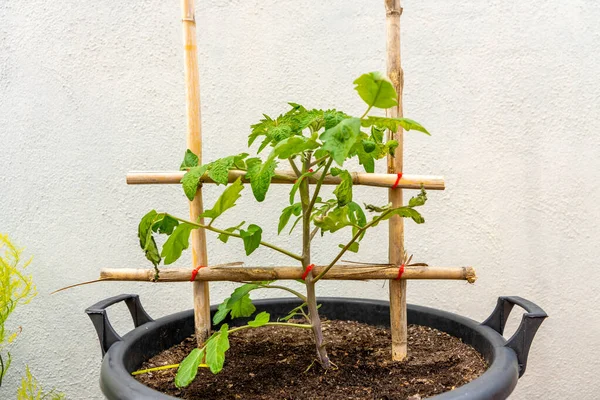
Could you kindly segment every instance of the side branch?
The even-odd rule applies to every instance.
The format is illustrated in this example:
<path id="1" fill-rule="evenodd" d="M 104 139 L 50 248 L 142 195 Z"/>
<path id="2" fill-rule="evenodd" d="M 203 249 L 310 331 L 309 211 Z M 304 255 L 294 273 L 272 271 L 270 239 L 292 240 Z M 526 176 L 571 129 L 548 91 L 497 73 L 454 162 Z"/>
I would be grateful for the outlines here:
<path id="1" fill-rule="evenodd" d="M 196 276 L 196 281 L 233 281 L 238 282 L 276 280 L 297 280 L 301 278 L 304 271 L 302 267 L 284 266 L 280 267 L 209 267 L 201 268 Z M 398 267 L 375 265 L 335 265 L 321 278 L 329 280 L 386 280 L 395 279 L 398 275 Z M 406 267 L 401 279 L 416 279 L 465 280 L 473 284 L 477 278 L 473 267 L 416 267 Z M 153 269 L 143 268 L 106 268 L 101 270 L 100 280 L 123 281 L 153 281 L 154 275 Z M 191 280 L 191 268 L 165 268 L 161 270 L 158 282 L 183 282 Z M 324 271 L 327 266 L 317 266 L 312 270 L 317 275 Z"/>
<path id="2" fill-rule="evenodd" d="M 126 179 L 127 183 L 132 185 L 143 184 L 179 184 L 186 171 L 166 171 L 164 172 L 131 172 L 127 174 Z M 421 189 L 422 185 L 426 190 L 445 190 L 445 184 L 443 176 L 417 175 L 403 174 L 396 187 L 408 189 Z M 394 186 L 397 180 L 397 174 L 367 173 L 351 172 L 353 185 L 360 185 L 390 188 Z M 294 171 L 276 170 L 275 175 L 272 180 L 273 184 L 293 184 L 297 178 L 297 174 Z M 242 181 L 246 182 L 245 177 L 246 171 L 238 170 L 231 170 L 229 173 L 229 182 L 234 182 L 238 177 L 242 177 Z M 323 184 L 330 185 L 336 185 L 341 182 L 341 178 L 328 175 L 323 179 Z M 309 179 L 309 183 L 317 183 L 321 176 L 319 172 Z M 206 175 L 202 177 L 202 183 L 215 183 Z"/>

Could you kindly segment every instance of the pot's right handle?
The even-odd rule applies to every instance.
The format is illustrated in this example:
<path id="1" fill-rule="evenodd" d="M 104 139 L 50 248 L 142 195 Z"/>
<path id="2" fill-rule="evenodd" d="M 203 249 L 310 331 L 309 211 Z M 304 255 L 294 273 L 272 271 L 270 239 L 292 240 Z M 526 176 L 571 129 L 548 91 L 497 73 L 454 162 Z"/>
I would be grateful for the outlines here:
<path id="1" fill-rule="evenodd" d="M 115 342 L 122 340 L 112 326 L 107 316 L 106 309 L 112 305 L 122 301 L 125 301 L 133 320 L 135 328 L 145 323 L 154 321 L 146 312 L 142 306 L 138 294 L 122 294 L 101 301 L 86 309 L 85 311 L 90 318 L 97 332 L 103 356 Z"/>
<path id="2" fill-rule="evenodd" d="M 506 346 L 514 350 L 517 356 L 519 364 L 519 378 L 523 375 L 526 369 L 528 355 L 532 342 L 537 331 L 541 324 L 548 316 L 542 308 L 530 301 L 517 296 L 503 296 L 498 298 L 497 304 L 492 313 L 482 324 L 488 326 L 497 332 L 502 335 L 510 313 L 515 305 L 522 307 L 526 312 L 523 316 L 520 325 L 512 337 L 507 341 Z"/>

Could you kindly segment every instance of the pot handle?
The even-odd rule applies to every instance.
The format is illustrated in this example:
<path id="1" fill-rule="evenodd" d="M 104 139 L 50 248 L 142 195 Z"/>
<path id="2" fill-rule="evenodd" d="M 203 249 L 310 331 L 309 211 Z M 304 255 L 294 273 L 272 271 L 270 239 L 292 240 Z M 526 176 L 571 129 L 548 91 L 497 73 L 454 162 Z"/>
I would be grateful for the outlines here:
<path id="1" fill-rule="evenodd" d="M 489 317 L 481 324 L 490 327 L 500 334 L 503 334 L 506 323 L 514 305 L 518 305 L 526 311 L 517 330 L 507 342 L 505 346 L 510 348 L 515 351 L 519 364 L 519 378 L 523 375 L 526 369 L 528 355 L 532 342 L 537 331 L 541 324 L 548 316 L 542 308 L 530 301 L 517 296 L 502 296 L 498 298 L 497 305 Z"/>
<path id="2" fill-rule="evenodd" d="M 113 328 L 107 316 L 106 309 L 112 305 L 122 301 L 125 301 L 133 320 L 134 326 L 137 327 L 153 320 L 146 312 L 142 306 L 138 294 L 123 294 L 105 299 L 84 310 L 90 318 L 95 328 L 99 339 L 103 357 L 111 346 L 122 339 Z"/>

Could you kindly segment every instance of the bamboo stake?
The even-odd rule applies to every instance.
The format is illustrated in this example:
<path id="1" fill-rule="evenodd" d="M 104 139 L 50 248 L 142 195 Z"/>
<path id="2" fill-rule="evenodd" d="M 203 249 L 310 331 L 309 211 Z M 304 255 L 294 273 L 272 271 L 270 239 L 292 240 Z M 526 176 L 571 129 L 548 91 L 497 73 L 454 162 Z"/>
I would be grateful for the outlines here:
<path id="1" fill-rule="evenodd" d="M 184 64 L 186 88 L 187 142 L 187 148 L 196 154 L 201 162 L 202 155 L 199 74 L 197 53 L 196 32 L 194 0 L 182 0 L 181 6 L 182 10 L 183 39 L 184 49 Z M 198 345 L 202 344 L 208 337 L 211 329 L 209 287 L 207 282 L 195 281 L 193 285 L 193 292 L 195 319 L 195 331 Z M 208 266 L 205 230 L 197 229 L 191 232 L 192 261 L 193 267 L 201 265 Z M 190 202 L 190 219 L 195 222 L 203 211 L 202 193 L 200 188 L 194 200 Z"/>
<path id="2" fill-rule="evenodd" d="M 398 94 L 398 105 L 387 110 L 386 114 L 390 117 L 403 117 L 402 99 L 403 89 L 403 71 L 401 67 L 400 28 L 400 18 L 402 11 L 400 0 L 385 0 L 386 14 L 387 46 L 387 72 Z M 392 347 L 392 360 L 399 361 L 405 359 L 407 352 L 407 338 L 406 279 L 394 280 L 390 282 L 390 308 Z M 404 255 L 404 220 L 398 216 L 393 216 L 389 222 L 389 262 L 398 268 L 403 261 Z M 393 174 L 403 172 L 403 132 L 401 127 L 396 134 L 388 130 L 388 139 L 396 139 L 399 145 L 395 151 L 394 157 L 388 156 L 388 173 Z M 402 189 L 389 189 L 389 199 L 393 207 L 400 207 L 403 203 L 403 196 Z"/>
<path id="3" fill-rule="evenodd" d="M 126 179 L 128 184 L 136 185 L 141 184 L 179 184 L 186 171 L 166 171 L 164 172 L 132 172 L 128 173 Z M 418 175 L 412 175 L 408 174 L 402 176 L 402 178 L 398 183 L 397 187 L 409 189 L 420 189 L 422 184 L 427 190 L 445 190 L 445 185 L 443 177 L 438 176 Z M 353 184 L 370 186 L 391 188 L 396 182 L 397 178 L 397 174 L 365 173 L 351 172 Z M 293 184 L 297 177 L 293 171 L 276 170 L 272 182 L 276 184 Z M 233 170 L 229 172 L 229 183 L 234 181 L 241 176 L 243 181 L 247 182 L 244 178 L 246 172 L 239 170 Z M 326 176 L 323 183 L 329 185 L 338 185 L 341 181 L 341 177 Z M 202 183 L 215 183 L 206 174 L 202 178 Z M 316 183 L 320 176 L 318 173 L 310 179 L 312 183 Z"/>
<path id="4" fill-rule="evenodd" d="M 215 266 L 200 269 L 195 277 L 196 281 L 233 281 L 237 282 L 275 280 L 292 280 L 301 279 L 304 268 L 295 266 L 267 267 L 224 267 Z M 398 267 L 384 266 L 376 265 L 336 265 L 322 278 L 333 280 L 386 280 L 395 278 L 398 274 Z M 430 280 L 465 280 L 473 284 L 476 279 L 475 270 L 471 267 L 431 267 L 415 266 L 413 267 L 406 267 L 401 280 L 415 279 Z M 152 282 L 154 277 L 154 269 L 142 268 L 105 268 L 100 271 L 100 280 L 123 281 L 145 281 Z M 165 268 L 161 270 L 158 282 L 182 282 L 191 280 L 191 268 Z M 316 266 L 312 271 L 318 275 L 326 266 Z"/>

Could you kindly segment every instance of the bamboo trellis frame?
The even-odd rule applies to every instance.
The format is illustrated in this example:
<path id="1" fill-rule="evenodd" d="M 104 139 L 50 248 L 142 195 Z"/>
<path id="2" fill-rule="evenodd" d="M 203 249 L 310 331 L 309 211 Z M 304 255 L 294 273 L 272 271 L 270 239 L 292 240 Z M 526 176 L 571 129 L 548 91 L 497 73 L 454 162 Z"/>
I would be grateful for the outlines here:
<path id="1" fill-rule="evenodd" d="M 465 280 L 472 283 L 477 279 L 473 267 L 447 267 L 407 266 L 399 277 L 399 268 L 404 258 L 404 227 L 402 218 L 395 216 L 389 220 L 389 264 L 334 265 L 323 278 L 338 280 L 390 280 L 390 309 L 392 340 L 392 356 L 394 360 L 402 360 L 407 353 L 406 284 L 408 279 L 436 279 Z M 301 279 L 304 269 L 299 266 L 261 267 L 245 267 L 224 265 L 201 268 L 197 271 L 193 283 L 196 336 L 200 344 L 206 339 L 210 331 L 210 314 L 209 281 L 232 281 L 241 282 L 280 279 Z M 197 54 L 194 0 L 182 0 L 182 16 L 186 91 L 187 147 L 197 155 L 200 163 L 202 159 L 202 147 L 199 78 Z M 398 181 L 398 174 L 403 172 L 403 133 L 401 129 L 396 133 L 388 132 L 388 138 L 397 140 L 399 144 L 393 157 L 388 156 L 387 174 L 352 173 L 353 184 L 388 188 L 390 201 L 394 207 L 402 206 L 403 189 L 414 189 L 445 190 L 444 177 L 403 174 Z M 208 266 L 205 229 L 194 229 L 192 233 L 192 268 L 169 268 L 161 270 L 157 281 L 153 269 L 107 268 L 101 270 L 100 281 L 132 281 L 177 282 L 190 281 L 192 269 L 199 265 Z M 403 72 L 401 67 L 400 46 L 400 17 L 403 11 L 399 0 L 385 0 L 387 36 L 387 72 L 398 94 L 398 105 L 386 111 L 389 117 L 402 117 Z M 127 174 L 127 184 L 178 184 L 185 172 L 181 171 L 165 171 L 161 172 L 131 172 Z M 190 219 L 197 220 L 203 209 L 201 184 L 194 201 L 190 202 Z M 272 183 L 293 184 L 297 177 L 293 171 L 276 170 Z M 229 174 L 230 183 L 239 177 L 244 180 L 245 171 L 232 170 Z M 335 185 L 341 181 L 338 177 L 326 176 L 324 184 Z M 313 270 L 317 275 L 327 267 L 317 265 Z M 202 178 L 202 183 L 214 183 L 206 176 Z M 319 177 L 310 178 L 315 182 Z"/>

